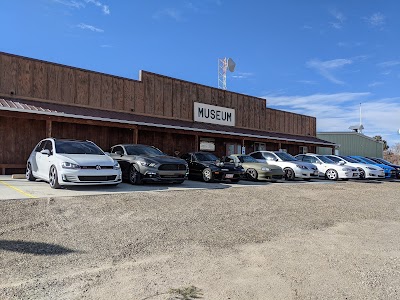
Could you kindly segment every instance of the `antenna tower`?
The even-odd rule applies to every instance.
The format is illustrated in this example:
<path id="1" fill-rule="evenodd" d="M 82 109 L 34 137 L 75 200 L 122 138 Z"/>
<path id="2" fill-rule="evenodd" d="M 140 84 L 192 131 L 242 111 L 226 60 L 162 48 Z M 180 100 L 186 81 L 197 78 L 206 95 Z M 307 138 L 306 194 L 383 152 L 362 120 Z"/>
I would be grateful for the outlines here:
<path id="1" fill-rule="evenodd" d="M 236 65 L 234 61 L 230 58 L 229 59 L 225 57 L 226 58 L 222 58 L 218 59 L 218 88 L 225 90 L 227 89 L 226 78 L 227 70 L 230 70 L 228 71 L 233 72 L 235 68 Z"/>

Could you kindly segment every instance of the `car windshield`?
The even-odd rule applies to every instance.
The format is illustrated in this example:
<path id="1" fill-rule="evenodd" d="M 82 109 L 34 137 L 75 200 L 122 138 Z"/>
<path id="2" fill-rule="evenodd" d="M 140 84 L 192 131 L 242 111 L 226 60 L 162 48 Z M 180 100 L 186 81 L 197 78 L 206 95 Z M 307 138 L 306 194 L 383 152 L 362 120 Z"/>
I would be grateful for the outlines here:
<path id="1" fill-rule="evenodd" d="M 286 161 L 297 161 L 297 159 L 291 155 L 287 153 L 283 152 L 275 152 L 275 153 L 281 160 Z"/>
<path id="2" fill-rule="evenodd" d="M 359 163 L 359 161 L 350 157 L 339 156 L 340 158 L 347 162 L 354 163 Z"/>
<path id="3" fill-rule="evenodd" d="M 392 163 L 386 160 L 381 158 L 377 158 L 377 160 L 385 164 L 390 164 L 388 165 L 392 164 Z"/>
<path id="4" fill-rule="evenodd" d="M 196 153 L 195 156 L 198 161 L 215 161 L 219 159 L 213 154 L 209 153 Z"/>
<path id="5" fill-rule="evenodd" d="M 334 156 L 328 156 L 329 159 L 337 163 L 341 161 L 342 161 L 344 160 Z"/>
<path id="6" fill-rule="evenodd" d="M 374 161 L 365 157 L 363 157 L 362 160 L 364 160 L 366 163 L 371 164 L 376 164 L 378 163 Z"/>
<path id="7" fill-rule="evenodd" d="M 80 154 L 101 155 L 105 155 L 103 151 L 97 146 L 93 143 L 86 141 L 68 141 L 56 140 L 55 143 L 56 153 L 61 154 Z"/>
<path id="8" fill-rule="evenodd" d="M 348 157 L 350 159 L 352 159 L 359 163 L 363 163 L 366 164 L 366 162 L 362 159 L 358 157 L 350 157 L 352 158 Z"/>
<path id="9" fill-rule="evenodd" d="M 165 155 L 163 152 L 158 149 L 154 147 L 149 146 L 137 145 L 128 145 L 130 146 L 125 146 L 126 151 L 128 155 L 137 155 L 154 156 L 158 156 Z"/>
<path id="10" fill-rule="evenodd" d="M 248 155 L 240 155 L 242 156 L 238 156 L 239 161 L 242 163 L 257 163 L 258 161 L 254 158 Z"/>
<path id="11" fill-rule="evenodd" d="M 322 162 L 327 163 L 335 163 L 334 161 L 329 158 L 325 157 L 325 156 L 320 155 L 316 157 L 319 158 Z"/>

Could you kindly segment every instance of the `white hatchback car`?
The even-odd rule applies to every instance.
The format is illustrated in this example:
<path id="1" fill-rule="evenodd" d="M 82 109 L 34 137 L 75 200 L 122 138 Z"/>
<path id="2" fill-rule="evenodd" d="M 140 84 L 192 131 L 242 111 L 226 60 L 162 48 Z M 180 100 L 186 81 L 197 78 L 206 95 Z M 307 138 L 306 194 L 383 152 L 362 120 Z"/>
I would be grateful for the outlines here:
<path id="1" fill-rule="evenodd" d="M 295 178 L 299 178 L 305 180 L 309 180 L 313 178 L 318 178 L 318 169 L 312 164 L 299 161 L 291 155 L 285 152 L 279 151 L 256 151 L 249 154 L 251 156 L 258 160 L 257 161 L 278 166 L 282 168 L 285 174 L 285 180 L 294 180 Z"/>
<path id="2" fill-rule="evenodd" d="M 116 185 L 122 182 L 122 176 L 119 164 L 101 150 L 97 145 L 90 141 L 68 140 L 62 139 L 48 138 L 39 142 L 32 152 L 27 161 L 26 178 L 31 181 L 39 179 L 49 182 L 51 188 L 57 189 L 64 185 Z"/>
<path id="3" fill-rule="evenodd" d="M 341 179 L 345 180 L 352 179 L 359 179 L 359 170 L 355 167 L 348 166 L 343 163 L 337 164 L 330 159 L 322 155 L 315 154 L 309 153 L 311 154 L 300 154 L 294 157 L 304 162 L 308 162 L 313 164 L 317 167 L 319 172 L 319 176 L 326 178 L 330 180 L 336 180 Z"/>

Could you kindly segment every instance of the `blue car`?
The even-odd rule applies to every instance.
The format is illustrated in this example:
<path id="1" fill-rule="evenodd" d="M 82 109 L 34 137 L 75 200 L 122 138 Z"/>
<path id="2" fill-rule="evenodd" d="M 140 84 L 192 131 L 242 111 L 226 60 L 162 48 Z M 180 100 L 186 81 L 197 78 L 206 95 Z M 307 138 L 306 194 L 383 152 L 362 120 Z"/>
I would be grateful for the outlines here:
<path id="1" fill-rule="evenodd" d="M 372 160 L 362 156 L 347 156 L 354 159 L 361 163 L 376 165 L 384 169 L 385 174 L 385 178 L 396 178 L 396 169 L 387 165 L 379 163 L 378 163 Z"/>

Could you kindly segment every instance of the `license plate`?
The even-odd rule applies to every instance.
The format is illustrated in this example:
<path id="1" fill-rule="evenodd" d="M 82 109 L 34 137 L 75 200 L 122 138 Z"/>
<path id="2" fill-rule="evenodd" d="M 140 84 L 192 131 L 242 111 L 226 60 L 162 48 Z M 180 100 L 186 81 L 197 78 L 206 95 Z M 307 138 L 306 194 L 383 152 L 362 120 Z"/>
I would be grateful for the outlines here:
<path id="1" fill-rule="evenodd" d="M 227 179 L 232 178 L 233 178 L 234 175 L 232 174 L 227 174 L 226 173 L 225 178 L 229 178 Z"/>

